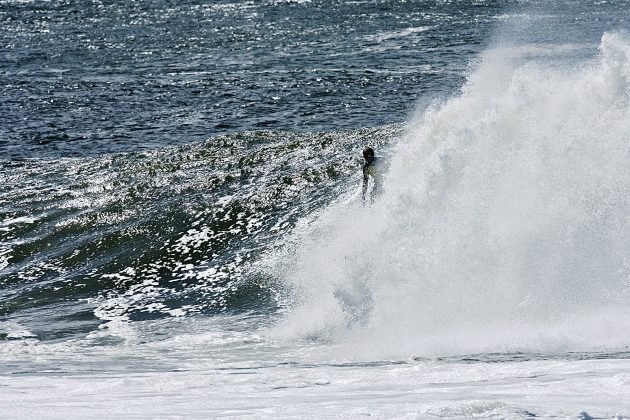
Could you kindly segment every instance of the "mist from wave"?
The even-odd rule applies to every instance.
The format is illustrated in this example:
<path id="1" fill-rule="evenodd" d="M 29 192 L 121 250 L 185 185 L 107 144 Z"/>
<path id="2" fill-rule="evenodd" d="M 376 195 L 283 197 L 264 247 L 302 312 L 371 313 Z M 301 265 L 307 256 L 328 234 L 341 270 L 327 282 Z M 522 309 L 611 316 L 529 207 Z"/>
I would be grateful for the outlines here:
<path id="1" fill-rule="evenodd" d="M 625 333 L 630 325 L 626 316 L 630 291 L 630 262 L 626 253 L 630 245 L 630 145 L 626 139 L 630 130 L 630 40 L 622 33 L 604 33 L 597 56 L 589 60 L 553 60 L 523 56 L 522 49 L 506 44 L 486 51 L 458 96 L 420 111 L 411 128 L 395 150 L 383 195 L 371 208 L 349 207 L 330 213 L 320 227 L 304 234 L 305 249 L 293 253 L 291 267 L 282 272 L 299 302 L 274 332 L 281 337 L 300 337 L 333 342 L 337 351 L 359 357 L 380 357 L 487 352 L 588 350 L 627 347 L 630 343 Z"/>

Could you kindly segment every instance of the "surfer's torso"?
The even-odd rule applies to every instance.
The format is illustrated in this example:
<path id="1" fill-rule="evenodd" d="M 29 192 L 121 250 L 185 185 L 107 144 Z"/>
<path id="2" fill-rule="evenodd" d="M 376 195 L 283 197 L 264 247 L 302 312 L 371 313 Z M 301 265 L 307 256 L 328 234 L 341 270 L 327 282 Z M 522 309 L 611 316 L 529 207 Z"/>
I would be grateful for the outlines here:
<path id="1" fill-rule="evenodd" d="M 377 158 L 373 158 L 371 161 L 367 162 L 363 165 L 363 192 L 364 198 L 369 189 L 369 195 L 372 200 L 376 195 L 380 193 L 381 189 L 381 169 Z"/>

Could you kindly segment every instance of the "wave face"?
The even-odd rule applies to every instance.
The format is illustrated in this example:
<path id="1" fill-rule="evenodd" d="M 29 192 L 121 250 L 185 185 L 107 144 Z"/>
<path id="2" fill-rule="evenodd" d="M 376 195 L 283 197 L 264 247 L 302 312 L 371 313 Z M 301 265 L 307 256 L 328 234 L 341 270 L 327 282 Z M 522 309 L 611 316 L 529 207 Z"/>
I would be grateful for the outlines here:
<path id="1" fill-rule="evenodd" d="M 420 112 L 395 152 L 383 194 L 370 210 L 350 209 L 322 221 L 333 234 L 310 233 L 312 246 L 294 255 L 295 267 L 285 274 L 299 292 L 300 303 L 277 329 L 279 335 L 333 340 L 351 353 L 380 355 L 431 354 L 546 350 L 550 351 L 624 347 L 630 344 L 626 331 L 630 325 L 627 316 L 630 293 L 630 141 L 630 39 L 621 33 L 604 33 L 597 56 L 589 60 L 532 58 L 528 48 L 503 45 L 486 52 L 458 96 Z"/>
<path id="2" fill-rule="evenodd" d="M 356 183 L 347 181 L 354 176 L 359 180 L 361 147 L 364 141 L 383 146 L 401 133 L 400 125 L 342 132 L 305 134 L 273 132 L 252 132 L 213 138 L 207 142 L 146 152 L 91 158 L 2 162 L 3 183 L 0 192 L 3 222 L 0 228 L 0 317 L 10 317 L 40 339 L 62 337 L 91 330 L 104 320 L 138 320 L 171 316 L 244 312 L 273 313 L 281 303 L 281 287 L 252 268 L 299 219 L 326 205 Z"/>

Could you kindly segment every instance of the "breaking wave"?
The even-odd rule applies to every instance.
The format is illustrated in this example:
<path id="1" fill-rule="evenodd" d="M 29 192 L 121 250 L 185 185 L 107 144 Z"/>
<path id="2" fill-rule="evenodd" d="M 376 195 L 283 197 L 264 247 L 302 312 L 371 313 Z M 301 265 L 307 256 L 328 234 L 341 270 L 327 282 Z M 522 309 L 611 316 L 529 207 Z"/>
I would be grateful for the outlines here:
<path id="1" fill-rule="evenodd" d="M 295 291 L 296 305 L 274 332 L 282 336 L 329 340 L 352 353 L 388 356 L 504 351 L 563 350 L 628 347 L 628 305 L 630 294 L 630 94 L 630 42 L 624 34 L 605 33 L 596 56 L 589 60 L 566 60 L 524 57 L 515 46 L 487 50 L 458 96 L 420 111 L 394 152 L 383 196 L 369 209 L 349 205 L 331 212 L 299 240 L 308 245 L 291 254 L 292 264 L 281 273 Z"/>

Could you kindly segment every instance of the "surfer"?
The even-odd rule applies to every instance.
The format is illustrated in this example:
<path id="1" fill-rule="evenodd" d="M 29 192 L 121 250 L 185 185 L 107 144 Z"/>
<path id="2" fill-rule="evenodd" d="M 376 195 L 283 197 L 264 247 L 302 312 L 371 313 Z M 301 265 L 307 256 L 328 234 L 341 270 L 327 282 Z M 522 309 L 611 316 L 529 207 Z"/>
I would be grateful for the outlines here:
<path id="1" fill-rule="evenodd" d="M 380 188 L 381 186 L 379 170 L 377 163 L 377 159 L 373 148 L 367 145 L 363 150 L 363 156 L 366 162 L 363 166 L 363 180 L 362 195 L 364 203 L 367 203 L 368 193 L 369 190 L 369 196 L 371 202 L 374 199 L 375 195 L 380 192 Z M 369 184 L 371 179 L 371 185 Z"/>

